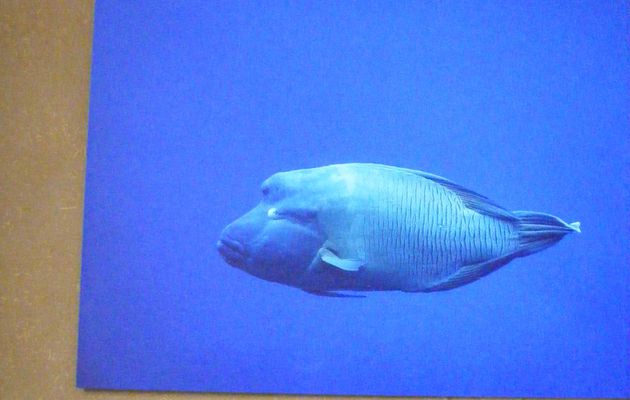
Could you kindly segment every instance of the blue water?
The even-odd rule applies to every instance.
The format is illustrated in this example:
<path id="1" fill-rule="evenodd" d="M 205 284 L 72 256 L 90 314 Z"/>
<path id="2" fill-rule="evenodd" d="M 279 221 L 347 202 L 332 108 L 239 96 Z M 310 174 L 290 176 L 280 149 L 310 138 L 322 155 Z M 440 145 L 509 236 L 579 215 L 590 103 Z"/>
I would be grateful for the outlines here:
<path id="1" fill-rule="evenodd" d="M 89 125 L 77 385 L 86 388 L 138 389 L 231 392 L 461 396 L 630 397 L 630 100 L 627 2 L 449 2 L 107 2 L 96 3 Z M 258 279 L 224 263 L 213 246 L 222 228 L 260 201 L 259 184 L 274 172 L 342 162 L 375 162 L 423 170 L 447 177 L 488 197 L 507 208 L 549 212 L 569 221 L 582 221 L 582 235 L 570 235 L 551 249 L 513 262 L 477 282 L 452 291 L 429 294 L 392 292 L 370 293 L 363 299 L 324 298 Z"/>

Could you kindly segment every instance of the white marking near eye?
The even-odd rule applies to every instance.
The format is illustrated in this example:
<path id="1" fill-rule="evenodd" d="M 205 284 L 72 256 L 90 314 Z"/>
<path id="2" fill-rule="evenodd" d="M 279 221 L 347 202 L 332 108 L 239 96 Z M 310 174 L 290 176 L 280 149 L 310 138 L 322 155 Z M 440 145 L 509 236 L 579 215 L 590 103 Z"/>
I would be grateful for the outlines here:
<path id="1" fill-rule="evenodd" d="M 275 208 L 270 208 L 267 212 L 268 217 L 271 218 L 277 218 L 278 214 L 277 209 Z"/>

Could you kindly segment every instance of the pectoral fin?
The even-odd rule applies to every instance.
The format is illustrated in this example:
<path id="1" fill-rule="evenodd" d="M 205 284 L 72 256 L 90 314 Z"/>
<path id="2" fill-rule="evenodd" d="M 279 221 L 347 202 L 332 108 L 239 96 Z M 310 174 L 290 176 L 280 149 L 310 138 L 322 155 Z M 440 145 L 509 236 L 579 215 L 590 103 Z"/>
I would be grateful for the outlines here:
<path id="1" fill-rule="evenodd" d="M 366 263 L 362 260 L 356 259 L 351 259 L 341 258 L 334 253 L 326 247 L 322 247 L 319 251 L 319 255 L 322 261 L 329 265 L 333 266 L 339 269 L 350 272 L 354 272 L 358 271 Z"/>

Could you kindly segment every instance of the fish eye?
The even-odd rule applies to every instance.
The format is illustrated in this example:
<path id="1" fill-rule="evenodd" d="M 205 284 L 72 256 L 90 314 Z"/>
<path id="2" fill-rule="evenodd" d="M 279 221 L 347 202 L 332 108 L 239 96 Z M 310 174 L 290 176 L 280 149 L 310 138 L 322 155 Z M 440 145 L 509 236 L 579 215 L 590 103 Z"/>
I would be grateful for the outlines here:
<path id="1" fill-rule="evenodd" d="M 261 190 L 263 197 L 265 197 L 269 195 L 271 191 L 271 184 L 270 186 L 269 182 L 264 182 L 261 186 Z"/>

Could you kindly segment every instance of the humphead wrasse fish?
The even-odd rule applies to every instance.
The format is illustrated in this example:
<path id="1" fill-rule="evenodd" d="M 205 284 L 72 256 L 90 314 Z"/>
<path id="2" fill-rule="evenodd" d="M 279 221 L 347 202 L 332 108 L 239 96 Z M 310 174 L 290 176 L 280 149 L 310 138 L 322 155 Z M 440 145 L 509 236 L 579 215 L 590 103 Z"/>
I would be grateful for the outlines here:
<path id="1" fill-rule="evenodd" d="M 383 165 L 354 163 L 276 173 L 264 181 L 261 188 L 263 198 L 258 205 L 225 228 L 217 244 L 218 250 L 227 263 L 260 278 L 296 287 L 312 293 L 328 296 L 344 296 L 337 291 L 375 291 L 396 290 L 412 292 L 427 292 L 453 289 L 472 282 L 496 270 L 516 258 L 533 254 L 553 245 L 569 233 L 580 232 L 580 222 L 566 223 L 553 215 L 527 211 L 508 211 L 483 196 L 441 177 L 420 171 Z"/>

